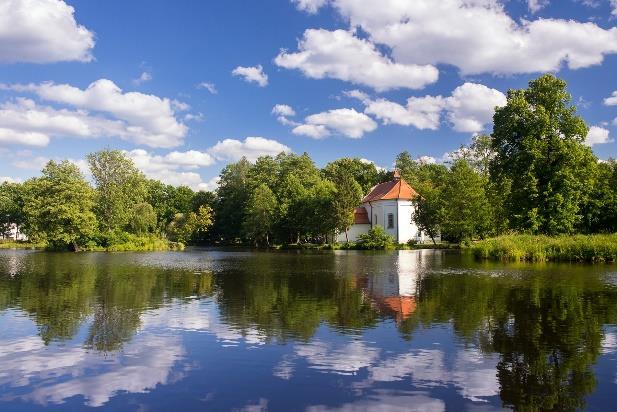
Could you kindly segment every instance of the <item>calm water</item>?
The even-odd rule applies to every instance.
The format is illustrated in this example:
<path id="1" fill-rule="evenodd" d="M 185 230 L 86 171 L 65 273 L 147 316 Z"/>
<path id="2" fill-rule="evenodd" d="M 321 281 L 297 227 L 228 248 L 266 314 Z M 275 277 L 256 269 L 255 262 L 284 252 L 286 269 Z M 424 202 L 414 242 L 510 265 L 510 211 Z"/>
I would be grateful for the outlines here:
<path id="1" fill-rule="evenodd" d="M 507 408 L 526 410 L 613 410 L 617 401 L 617 266 L 549 265 L 510 265 L 476 262 L 461 254 L 433 251 L 303 253 L 264 253 L 194 250 L 176 253 L 68 254 L 0 250 L 0 411 L 14 411 L 99 409 L 116 411 L 263 410 L 281 411 L 372 410 L 458 410 L 489 411 Z"/>

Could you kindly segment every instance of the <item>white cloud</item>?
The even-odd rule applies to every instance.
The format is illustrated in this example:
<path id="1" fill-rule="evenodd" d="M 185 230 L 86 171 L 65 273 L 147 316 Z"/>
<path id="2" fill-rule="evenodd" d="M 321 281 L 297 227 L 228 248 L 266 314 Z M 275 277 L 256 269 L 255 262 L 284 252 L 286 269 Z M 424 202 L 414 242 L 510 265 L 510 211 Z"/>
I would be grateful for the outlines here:
<path id="1" fill-rule="evenodd" d="M 482 131 L 486 125 L 492 122 L 495 106 L 502 106 L 506 104 L 506 96 L 496 89 L 492 89 L 480 84 L 472 83 L 465 83 L 455 89 L 449 97 L 436 96 L 412 97 L 408 99 L 406 106 L 385 99 L 365 100 L 365 113 L 375 116 L 385 124 L 396 124 L 406 126 L 413 126 L 419 129 L 438 130 L 441 117 L 443 113 L 455 131 L 475 133 Z"/>
<path id="2" fill-rule="evenodd" d="M 18 178 L 14 178 L 7 176 L 0 176 L 0 184 L 5 182 L 10 183 L 20 183 L 21 181 L 22 180 Z"/>
<path id="3" fill-rule="evenodd" d="M 288 105 L 282 104 L 276 104 L 273 108 L 271 112 L 273 115 L 277 116 L 277 121 L 282 124 L 288 126 L 298 126 L 301 124 L 287 118 L 297 115 L 293 108 Z"/>
<path id="4" fill-rule="evenodd" d="M 609 130 L 601 127 L 595 126 L 590 126 L 588 134 L 585 143 L 590 146 L 593 146 L 597 144 L 601 144 L 610 143 L 614 141 L 611 139 L 609 134 Z"/>
<path id="5" fill-rule="evenodd" d="M 260 64 L 256 66 L 250 67 L 237 66 L 232 72 L 232 75 L 241 77 L 247 82 L 252 82 L 257 83 L 261 87 L 267 86 L 268 82 L 268 77 L 266 73 L 264 73 L 263 68 Z"/>
<path id="6" fill-rule="evenodd" d="M 368 94 L 364 92 L 357 89 L 353 89 L 353 90 L 344 91 L 343 94 L 348 97 L 351 98 L 356 99 L 366 104 L 367 101 L 370 101 L 370 98 Z"/>
<path id="7" fill-rule="evenodd" d="M 232 139 L 227 139 L 217 142 L 208 152 L 216 159 L 220 161 L 237 161 L 244 157 L 251 161 L 255 161 L 259 156 L 269 155 L 274 156 L 282 152 L 290 153 L 292 149 L 274 140 L 268 139 L 261 137 L 248 137 L 243 141 Z"/>
<path id="8" fill-rule="evenodd" d="M 292 2 L 296 4 L 296 8 L 299 10 L 304 11 L 310 14 L 316 14 L 320 8 L 326 4 L 328 0 L 292 0 Z"/>
<path id="9" fill-rule="evenodd" d="M 86 28 L 75 21 L 73 8 L 60 0 L 5 0 L 0 3 L 0 63 L 14 63 L 18 62 L 35 63 L 49 63 L 63 61 L 78 61 L 87 62 L 93 59 L 91 51 L 95 43 L 94 34 Z"/>
<path id="10" fill-rule="evenodd" d="M 504 106 L 506 103 L 506 96 L 498 90 L 489 88 L 483 85 L 474 83 L 465 83 L 454 90 L 452 94 L 447 100 L 448 119 L 452 124 L 453 129 L 460 132 L 469 132 L 474 133 L 482 131 L 485 125 L 492 122 L 495 106 Z"/>
<path id="11" fill-rule="evenodd" d="M 25 145 L 25 146 L 42 147 L 46 146 L 49 142 L 49 137 L 45 134 L 34 132 L 22 132 L 17 130 L 2 128 L 0 128 L 0 145 L 8 144 Z M 0 111 L 0 116 L 2 115 L 2 111 Z"/>
<path id="12" fill-rule="evenodd" d="M 148 72 L 145 71 L 141 73 L 141 74 L 138 78 L 133 80 L 133 84 L 137 85 L 138 86 L 142 84 L 151 80 L 153 79 L 152 75 Z"/>
<path id="13" fill-rule="evenodd" d="M 611 96 L 604 99 L 604 104 L 608 106 L 613 106 L 617 105 L 617 91 L 614 91 Z"/>
<path id="14" fill-rule="evenodd" d="M 284 104 L 277 104 L 273 107 L 272 112 L 272 114 L 276 115 L 285 116 L 290 116 L 288 117 L 295 116 L 295 113 L 296 114 L 293 108 L 288 105 Z"/>
<path id="15" fill-rule="evenodd" d="M 135 92 L 123 92 L 112 80 L 101 79 L 91 83 L 85 90 L 66 84 L 56 84 L 49 82 L 38 84 L 16 85 L 0 85 L 0 89 L 35 93 L 40 99 L 75 107 L 76 111 L 38 106 L 30 100 L 23 99 L 18 101 L 21 107 L 17 117 L 41 120 L 39 125 L 35 122 L 30 130 L 25 122 L 19 126 L 26 131 L 35 131 L 48 135 L 61 135 L 85 137 L 115 136 L 153 147 L 171 148 L 182 144 L 188 128 L 176 119 L 175 110 L 185 107 L 183 103 L 152 95 Z M 0 127 L 6 127 L 7 122 L 11 123 L 15 121 L 8 118 L 0 120 Z M 92 115 L 85 110 L 99 112 L 109 117 L 107 118 Z M 43 122 L 44 117 L 54 124 L 46 128 Z M 8 110 L 17 106 L 4 103 L 3 108 Z"/>
<path id="16" fill-rule="evenodd" d="M 333 78 L 371 87 L 379 91 L 401 88 L 419 89 L 438 80 L 438 70 L 430 65 L 400 64 L 381 54 L 373 44 L 357 37 L 352 33 L 344 30 L 329 31 L 321 29 L 307 29 L 298 45 L 299 52 L 291 53 L 284 50 L 275 58 L 276 65 L 289 69 L 298 69 L 308 77 L 317 79 L 328 78 Z"/>
<path id="17" fill-rule="evenodd" d="M 385 124 L 396 124 L 406 126 L 412 125 L 419 129 L 428 129 L 435 130 L 439 128 L 441 113 L 445 105 L 445 100 L 440 96 L 427 96 L 423 97 L 412 97 L 408 99 L 407 108 L 401 105 L 384 99 L 379 99 L 375 101 L 369 101 L 365 109 L 365 113 L 374 115 Z"/>
<path id="18" fill-rule="evenodd" d="M 214 83 L 206 82 L 202 82 L 198 84 L 197 83 L 196 88 L 200 89 L 204 89 L 211 93 L 212 94 L 217 94 L 218 92 Z"/>
<path id="19" fill-rule="evenodd" d="M 610 0 L 610 2 L 612 9 L 612 16 L 616 16 L 617 18 L 617 0 Z"/>
<path id="20" fill-rule="evenodd" d="M 201 113 L 188 113 L 184 116 L 184 120 L 187 121 L 193 121 L 200 122 L 204 120 L 204 115 Z"/>
<path id="21" fill-rule="evenodd" d="M 302 135 L 310 137 L 314 139 L 319 139 L 330 136 L 330 131 L 323 125 L 302 124 L 295 127 L 291 132 L 297 135 Z"/>
<path id="22" fill-rule="evenodd" d="M 571 70 L 601 64 L 605 55 L 617 53 L 617 28 L 604 29 L 592 22 L 556 19 L 515 20 L 509 16 L 501 3 L 494 0 L 446 0 L 438 2 L 430 0 L 333 0 L 333 5 L 345 19 L 349 21 L 352 28 L 361 27 L 373 43 L 385 45 L 391 49 L 394 60 L 400 65 L 429 65 L 446 64 L 458 67 L 464 75 L 485 73 L 508 74 L 556 71 L 566 64 Z"/>
<path id="23" fill-rule="evenodd" d="M 333 131 L 350 138 L 361 138 L 364 134 L 372 131 L 377 128 L 377 124 L 368 116 L 353 109 L 342 108 L 344 109 L 335 109 L 311 115 L 305 118 L 305 125 L 299 126 L 294 129 L 292 133 L 299 134 L 305 134 L 311 137 L 317 138 L 327 136 L 333 132 Z"/>
<path id="24" fill-rule="evenodd" d="M 421 156 L 419 156 L 417 160 L 419 164 L 433 164 L 437 163 L 437 159 L 431 156 L 423 155 Z"/>
<path id="25" fill-rule="evenodd" d="M 528 7 L 529 9 L 532 13 L 536 13 L 549 4 L 549 0 L 527 0 Z"/>

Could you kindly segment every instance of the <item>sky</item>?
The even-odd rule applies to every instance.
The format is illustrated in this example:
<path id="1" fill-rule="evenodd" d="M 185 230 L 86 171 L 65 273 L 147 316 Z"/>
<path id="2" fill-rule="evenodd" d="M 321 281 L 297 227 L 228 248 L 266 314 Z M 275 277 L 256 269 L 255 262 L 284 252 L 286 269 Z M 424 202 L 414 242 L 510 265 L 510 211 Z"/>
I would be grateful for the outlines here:
<path id="1" fill-rule="evenodd" d="M 397 154 L 405 150 L 426 162 L 441 162 L 477 133 L 491 133 L 494 107 L 504 105 L 507 89 L 527 87 L 528 82 L 549 71 L 566 80 L 574 102 L 591 129 L 586 141 L 601 160 L 617 156 L 617 0 L 295 0 L 227 1 L 65 0 L 0 0 L 0 180 L 21 181 L 38 174 L 48 160 L 70 159 L 87 172 L 86 154 L 104 148 L 122 149 L 147 176 L 175 185 L 185 184 L 196 190 L 214 190 L 219 171 L 230 162 L 283 152 L 309 153 L 319 167 L 339 157 L 358 157 L 390 169 Z"/>

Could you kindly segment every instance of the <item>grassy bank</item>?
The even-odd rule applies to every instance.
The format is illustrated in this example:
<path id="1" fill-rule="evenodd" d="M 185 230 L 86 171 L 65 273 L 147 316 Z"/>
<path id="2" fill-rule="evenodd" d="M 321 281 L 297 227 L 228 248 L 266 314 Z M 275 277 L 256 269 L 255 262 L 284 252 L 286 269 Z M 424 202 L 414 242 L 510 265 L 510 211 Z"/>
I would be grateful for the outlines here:
<path id="1" fill-rule="evenodd" d="M 44 249 L 46 245 L 44 244 L 19 241 L 5 240 L 0 240 L 0 249 Z"/>
<path id="2" fill-rule="evenodd" d="M 598 235 L 564 235 L 552 237 L 546 236 L 520 235 L 507 235 L 481 241 L 472 245 L 471 249 L 477 258 L 502 260 L 539 262 L 550 261 L 591 262 L 617 262 L 617 234 Z"/>
<path id="3" fill-rule="evenodd" d="M 144 236 L 144 237 L 129 235 L 129 236 L 110 242 L 102 243 L 90 242 L 86 245 L 80 248 L 80 251 L 107 251 L 111 252 L 130 251 L 165 251 L 182 250 L 185 248 L 184 244 L 155 237 Z M 18 242 L 12 241 L 0 241 L 0 249 L 40 249 L 60 251 L 66 250 L 66 248 L 57 249 L 44 243 Z"/>

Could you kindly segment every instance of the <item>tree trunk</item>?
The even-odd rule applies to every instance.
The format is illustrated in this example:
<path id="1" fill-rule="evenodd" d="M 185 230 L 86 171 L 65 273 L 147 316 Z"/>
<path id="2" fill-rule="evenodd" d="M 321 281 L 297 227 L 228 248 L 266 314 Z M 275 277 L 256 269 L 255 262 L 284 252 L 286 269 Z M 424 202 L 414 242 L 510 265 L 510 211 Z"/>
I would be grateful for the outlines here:
<path id="1" fill-rule="evenodd" d="M 349 243 L 348 234 L 347 228 L 345 231 L 346 239 L 346 243 Z"/>

